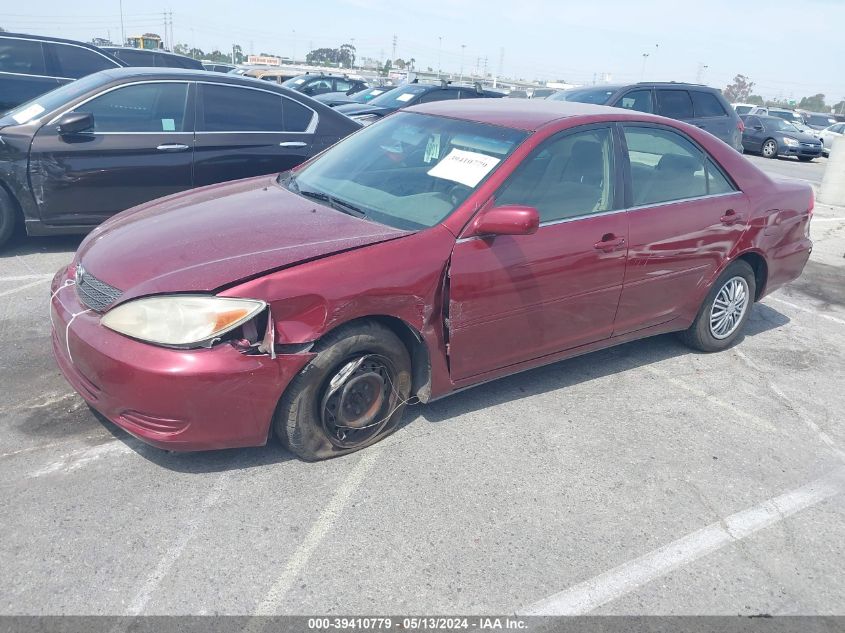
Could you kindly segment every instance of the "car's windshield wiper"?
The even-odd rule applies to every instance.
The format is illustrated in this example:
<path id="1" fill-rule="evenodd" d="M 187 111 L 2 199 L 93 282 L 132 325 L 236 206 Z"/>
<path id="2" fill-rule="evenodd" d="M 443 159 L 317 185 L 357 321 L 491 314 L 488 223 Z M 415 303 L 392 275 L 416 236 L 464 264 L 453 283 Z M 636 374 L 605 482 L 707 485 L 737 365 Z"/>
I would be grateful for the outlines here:
<path id="1" fill-rule="evenodd" d="M 366 217 L 366 213 L 359 208 L 349 203 L 337 199 L 325 193 L 316 191 L 306 190 L 299 189 L 298 185 L 295 185 L 298 193 L 302 196 L 321 201 L 326 203 L 333 208 L 340 211 L 356 217 L 362 218 Z"/>

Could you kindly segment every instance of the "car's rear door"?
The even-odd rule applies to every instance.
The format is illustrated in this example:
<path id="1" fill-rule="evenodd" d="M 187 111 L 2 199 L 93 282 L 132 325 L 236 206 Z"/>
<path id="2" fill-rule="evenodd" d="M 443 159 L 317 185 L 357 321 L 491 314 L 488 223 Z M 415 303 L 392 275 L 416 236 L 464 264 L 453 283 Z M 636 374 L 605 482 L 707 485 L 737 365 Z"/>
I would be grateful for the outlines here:
<path id="1" fill-rule="evenodd" d="M 676 130 L 654 124 L 625 124 L 622 128 L 626 146 L 627 193 L 629 235 L 628 256 L 623 287 L 613 334 L 620 335 L 662 324 L 695 312 L 708 283 L 730 254 L 745 229 L 749 211 L 746 197 L 730 180 L 713 158 L 687 136 Z"/>
<path id="2" fill-rule="evenodd" d="M 610 337 L 622 286 L 625 265 L 627 225 L 618 178 L 619 157 L 612 124 L 579 128 L 561 133 L 541 144 L 517 169 L 495 195 L 494 205 L 516 204 L 537 207 L 542 223 L 534 235 L 459 238 L 454 249 L 449 270 L 449 354 L 452 379 L 459 382 L 497 369 Z"/>
<path id="3" fill-rule="evenodd" d="M 734 145 L 733 138 L 738 129 L 734 117 L 730 116 L 716 95 L 709 91 L 690 89 L 689 91 L 693 103 L 694 117 L 689 122 L 705 130 L 732 146 Z"/>
<path id="4" fill-rule="evenodd" d="M 192 83 L 185 81 L 144 81 L 110 88 L 75 106 L 72 112 L 90 112 L 94 119 L 94 129 L 83 133 L 63 136 L 58 133 L 55 117 L 38 131 L 31 146 L 29 169 L 30 180 L 42 221 L 47 224 L 93 225 L 118 212 L 144 202 L 190 188 L 192 183 L 193 113 Z"/>
<path id="5" fill-rule="evenodd" d="M 317 151 L 314 145 L 318 118 L 316 112 L 306 106 L 275 91 L 224 83 L 198 82 L 198 119 L 195 150 L 194 179 L 196 186 L 284 171 L 298 165 Z"/>
<path id="6" fill-rule="evenodd" d="M 745 150 L 757 152 L 761 150 L 763 140 L 765 139 L 765 129 L 760 119 L 755 116 L 748 116 L 745 120 L 745 129 L 743 133 L 743 146 Z"/>

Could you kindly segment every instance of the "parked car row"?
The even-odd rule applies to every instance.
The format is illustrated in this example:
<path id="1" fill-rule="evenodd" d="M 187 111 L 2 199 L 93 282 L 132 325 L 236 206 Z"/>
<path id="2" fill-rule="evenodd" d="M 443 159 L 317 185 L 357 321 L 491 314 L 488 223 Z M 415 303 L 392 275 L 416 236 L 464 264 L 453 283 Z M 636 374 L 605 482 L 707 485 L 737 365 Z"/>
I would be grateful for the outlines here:
<path id="1" fill-rule="evenodd" d="M 820 140 L 813 136 L 800 130 L 796 126 L 780 117 L 759 115 L 744 115 L 743 119 L 745 124 L 742 140 L 745 151 L 758 153 L 764 157 L 773 159 L 779 156 L 796 156 L 800 161 L 807 162 L 822 155 L 822 144 Z"/>

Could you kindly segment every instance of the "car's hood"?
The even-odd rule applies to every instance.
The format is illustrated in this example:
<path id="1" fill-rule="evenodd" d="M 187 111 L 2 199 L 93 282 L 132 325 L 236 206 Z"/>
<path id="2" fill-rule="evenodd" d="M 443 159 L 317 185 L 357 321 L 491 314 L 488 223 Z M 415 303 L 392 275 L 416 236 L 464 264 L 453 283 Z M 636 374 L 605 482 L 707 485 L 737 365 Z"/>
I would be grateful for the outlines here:
<path id="1" fill-rule="evenodd" d="M 368 114 L 376 114 L 384 116 L 394 111 L 394 108 L 389 108 L 377 106 L 369 104 L 350 103 L 342 105 L 336 107 L 335 110 L 349 116 L 358 116 Z"/>
<path id="2" fill-rule="evenodd" d="M 264 176 L 185 192 L 131 209 L 112 218 L 89 235 L 80 247 L 77 259 L 92 276 L 123 291 L 121 301 L 144 295 L 171 292 L 212 291 L 266 272 L 335 253 L 403 236 L 406 232 L 347 215 L 292 193 L 278 183 L 275 177 Z"/>
<path id="3" fill-rule="evenodd" d="M 819 139 L 815 137 L 810 134 L 802 132 L 792 132 L 780 131 L 780 134 L 785 137 L 790 137 L 795 139 L 800 142 L 807 143 L 818 143 Z"/>

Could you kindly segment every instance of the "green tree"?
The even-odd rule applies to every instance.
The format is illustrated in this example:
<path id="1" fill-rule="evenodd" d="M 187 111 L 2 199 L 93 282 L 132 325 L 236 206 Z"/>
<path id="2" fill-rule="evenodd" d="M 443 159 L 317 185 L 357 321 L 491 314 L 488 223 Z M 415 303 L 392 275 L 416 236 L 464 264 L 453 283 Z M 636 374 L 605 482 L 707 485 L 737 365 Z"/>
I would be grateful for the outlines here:
<path id="1" fill-rule="evenodd" d="M 843 100 L 833 106 L 833 109 L 834 113 L 841 115 L 845 115 L 845 100 Z"/>
<path id="2" fill-rule="evenodd" d="M 355 65 L 356 57 L 356 50 L 354 46 L 348 43 L 340 46 L 337 57 L 339 64 L 344 67 L 351 68 Z"/>
<path id="3" fill-rule="evenodd" d="M 825 103 L 825 95 L 820 93 L 812 96 L 802 98 L 799 104 L 800 108 L 816 112 L 827 111 L 827 107 Z"/>
<path id="4" fill-rule="evenodd" d="M 726 99 L 731 103 L 744 102 L 750 97 L 752 89 L 755 84 L 748 79 L 745 75 L 737 74 L 732 83 L 727 86 L 722 92 Z"/>
<path id="5" fill-rule="evenodd" d="M 392 63 L 390 59 L 389 59 L 387 60 L 386 60 L 383 67 L 381 71 L 384 76 L 388 75 L 392 68 Z"/>
<path id="6" fill-rule="evenodd" d="M 401 70 L 405 69 L 406 65 L 407 65 L 405 61 L 401 58 L 398 58 L 392 62 L 392 66 L 396 68 Z"/>
<path id="7" fill-rule="evenodd" d="M 751 95 L 747 98 L 746 103 L 762 106 L 764 105 L 764 100 L 762 96 L 758 95 Z"/>

